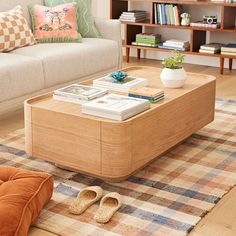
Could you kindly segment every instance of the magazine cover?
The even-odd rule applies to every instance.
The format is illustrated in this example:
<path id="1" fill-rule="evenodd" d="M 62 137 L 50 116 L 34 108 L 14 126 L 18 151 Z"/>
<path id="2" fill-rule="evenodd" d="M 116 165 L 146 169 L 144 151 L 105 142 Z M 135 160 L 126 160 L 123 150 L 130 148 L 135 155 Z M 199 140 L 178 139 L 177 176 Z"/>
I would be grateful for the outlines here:
<path id="1" fill-rule="evenodd" d="M 54 94 L 57 95 L 67 97 L 76 98 L 80 98 L 88 100 L 101 96 L 107 93 L 109 91 L 105 89 L 88 86 L 76 84 L 74 84 L 64 88 L 54 91 Z"/>

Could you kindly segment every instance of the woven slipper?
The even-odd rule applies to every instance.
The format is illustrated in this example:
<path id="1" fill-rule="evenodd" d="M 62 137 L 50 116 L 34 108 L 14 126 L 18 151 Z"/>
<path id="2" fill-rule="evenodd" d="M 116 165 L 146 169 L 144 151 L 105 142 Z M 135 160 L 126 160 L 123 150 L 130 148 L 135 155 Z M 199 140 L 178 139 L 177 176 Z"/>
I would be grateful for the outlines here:
<path id="1" fill-rule="evenodd" d="M 79 215 L 81 214 L 93 204 L 99 200 L 100 200 L 103 194 L 103 191 L 101 187 L 97 186 L 93 186 L 85 188 L 84 189 L 80 191 L 76 199 L 72 204 L 69 209 L 70 213 L 74 214 Z"/>
<path id="2" fill-rule="evenodd" d="M 112 217 L 119 208 L 120 208 L 122 204 L 121 195 L 115 192 L 110 192 L 112 193 L 109 193 L 103 197 L 100 203 L 99 209 L 97 211 L 94 218 L 98 223 L 107 223 Z"/>

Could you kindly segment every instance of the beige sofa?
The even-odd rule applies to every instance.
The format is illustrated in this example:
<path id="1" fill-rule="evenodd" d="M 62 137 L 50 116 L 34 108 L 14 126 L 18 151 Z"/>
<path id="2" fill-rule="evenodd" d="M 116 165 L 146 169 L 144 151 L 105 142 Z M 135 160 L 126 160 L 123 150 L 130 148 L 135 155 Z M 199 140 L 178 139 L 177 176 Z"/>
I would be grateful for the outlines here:
<path id="1" fill-rule="evenodd" d="M 23 106 L 23 101 L 28 97 L 47 92 L 59 87 L 72 83 L 77 82 L 121 68 L 122 59 L 121 48 L 121 33 L 120 22 L 115 20 L 111 20 L 95 19 L 96 25 L 103 37 L 102 39 L 94 38 L 84 38 L 82 43 L 40 44 L 35 45 L 18 49 L 8 53 L 0 53 L 0 114 L 5 113 Z M 0 11 L 8 10 L 17 5 L 21 5 L 30 24 L 29 16 L 27 7 L 29 3 L 34 3 L 43 4 L 43 0 L 0 0 Z"/>

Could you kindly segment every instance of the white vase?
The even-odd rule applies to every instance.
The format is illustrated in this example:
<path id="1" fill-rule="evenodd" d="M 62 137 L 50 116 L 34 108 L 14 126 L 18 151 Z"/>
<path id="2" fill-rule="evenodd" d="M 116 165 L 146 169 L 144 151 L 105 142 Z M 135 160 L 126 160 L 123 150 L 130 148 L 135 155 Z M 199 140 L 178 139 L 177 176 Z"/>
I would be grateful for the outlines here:
<path id="1" fill-rule="evenodd" d="M 164 86 L 168 88 L 179 88 L 183 87 L 184 84 L 187 78 L 187 76 L 185 70 L 182 68 L 178 69 L 174 69 L 164 68 L 161 73 L 160 78 Z"/>

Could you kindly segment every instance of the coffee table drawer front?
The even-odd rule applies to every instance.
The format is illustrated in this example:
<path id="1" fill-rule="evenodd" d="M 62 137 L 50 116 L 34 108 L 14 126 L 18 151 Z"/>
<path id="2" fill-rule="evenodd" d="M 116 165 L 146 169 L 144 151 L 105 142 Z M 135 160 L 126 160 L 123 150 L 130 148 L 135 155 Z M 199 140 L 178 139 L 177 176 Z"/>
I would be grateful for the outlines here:
<path id="1" fill-rule="evenodd" d="M 51 111 L 36 109 L 32 109 L 31 133 L 32 137 L 32 155 L 66 167 L 77 169 L 86 172 L 92 172 L 97 175 L 101 174 L 101 159 L 100 136 L 100 122 L 93 121 L 89 121 L 84 118 L 80 118 L 71 116 L 65 116 L 65 114 L 57 113 L 52 114 Z"/>
<path id="2" fill-rule="evenodd" d="M 146 114 L 146 116 L 141 116 L 133 121 L 133 171 L 139 168 L 177 144 L 185 139 L 195 132 L 209 123 L 214 120 L 215 92 L 215 83 L 213 82 L 194 90 L 190 93 L 176 99 L 161 107 L 157 110 L 154 110 Z"/>

